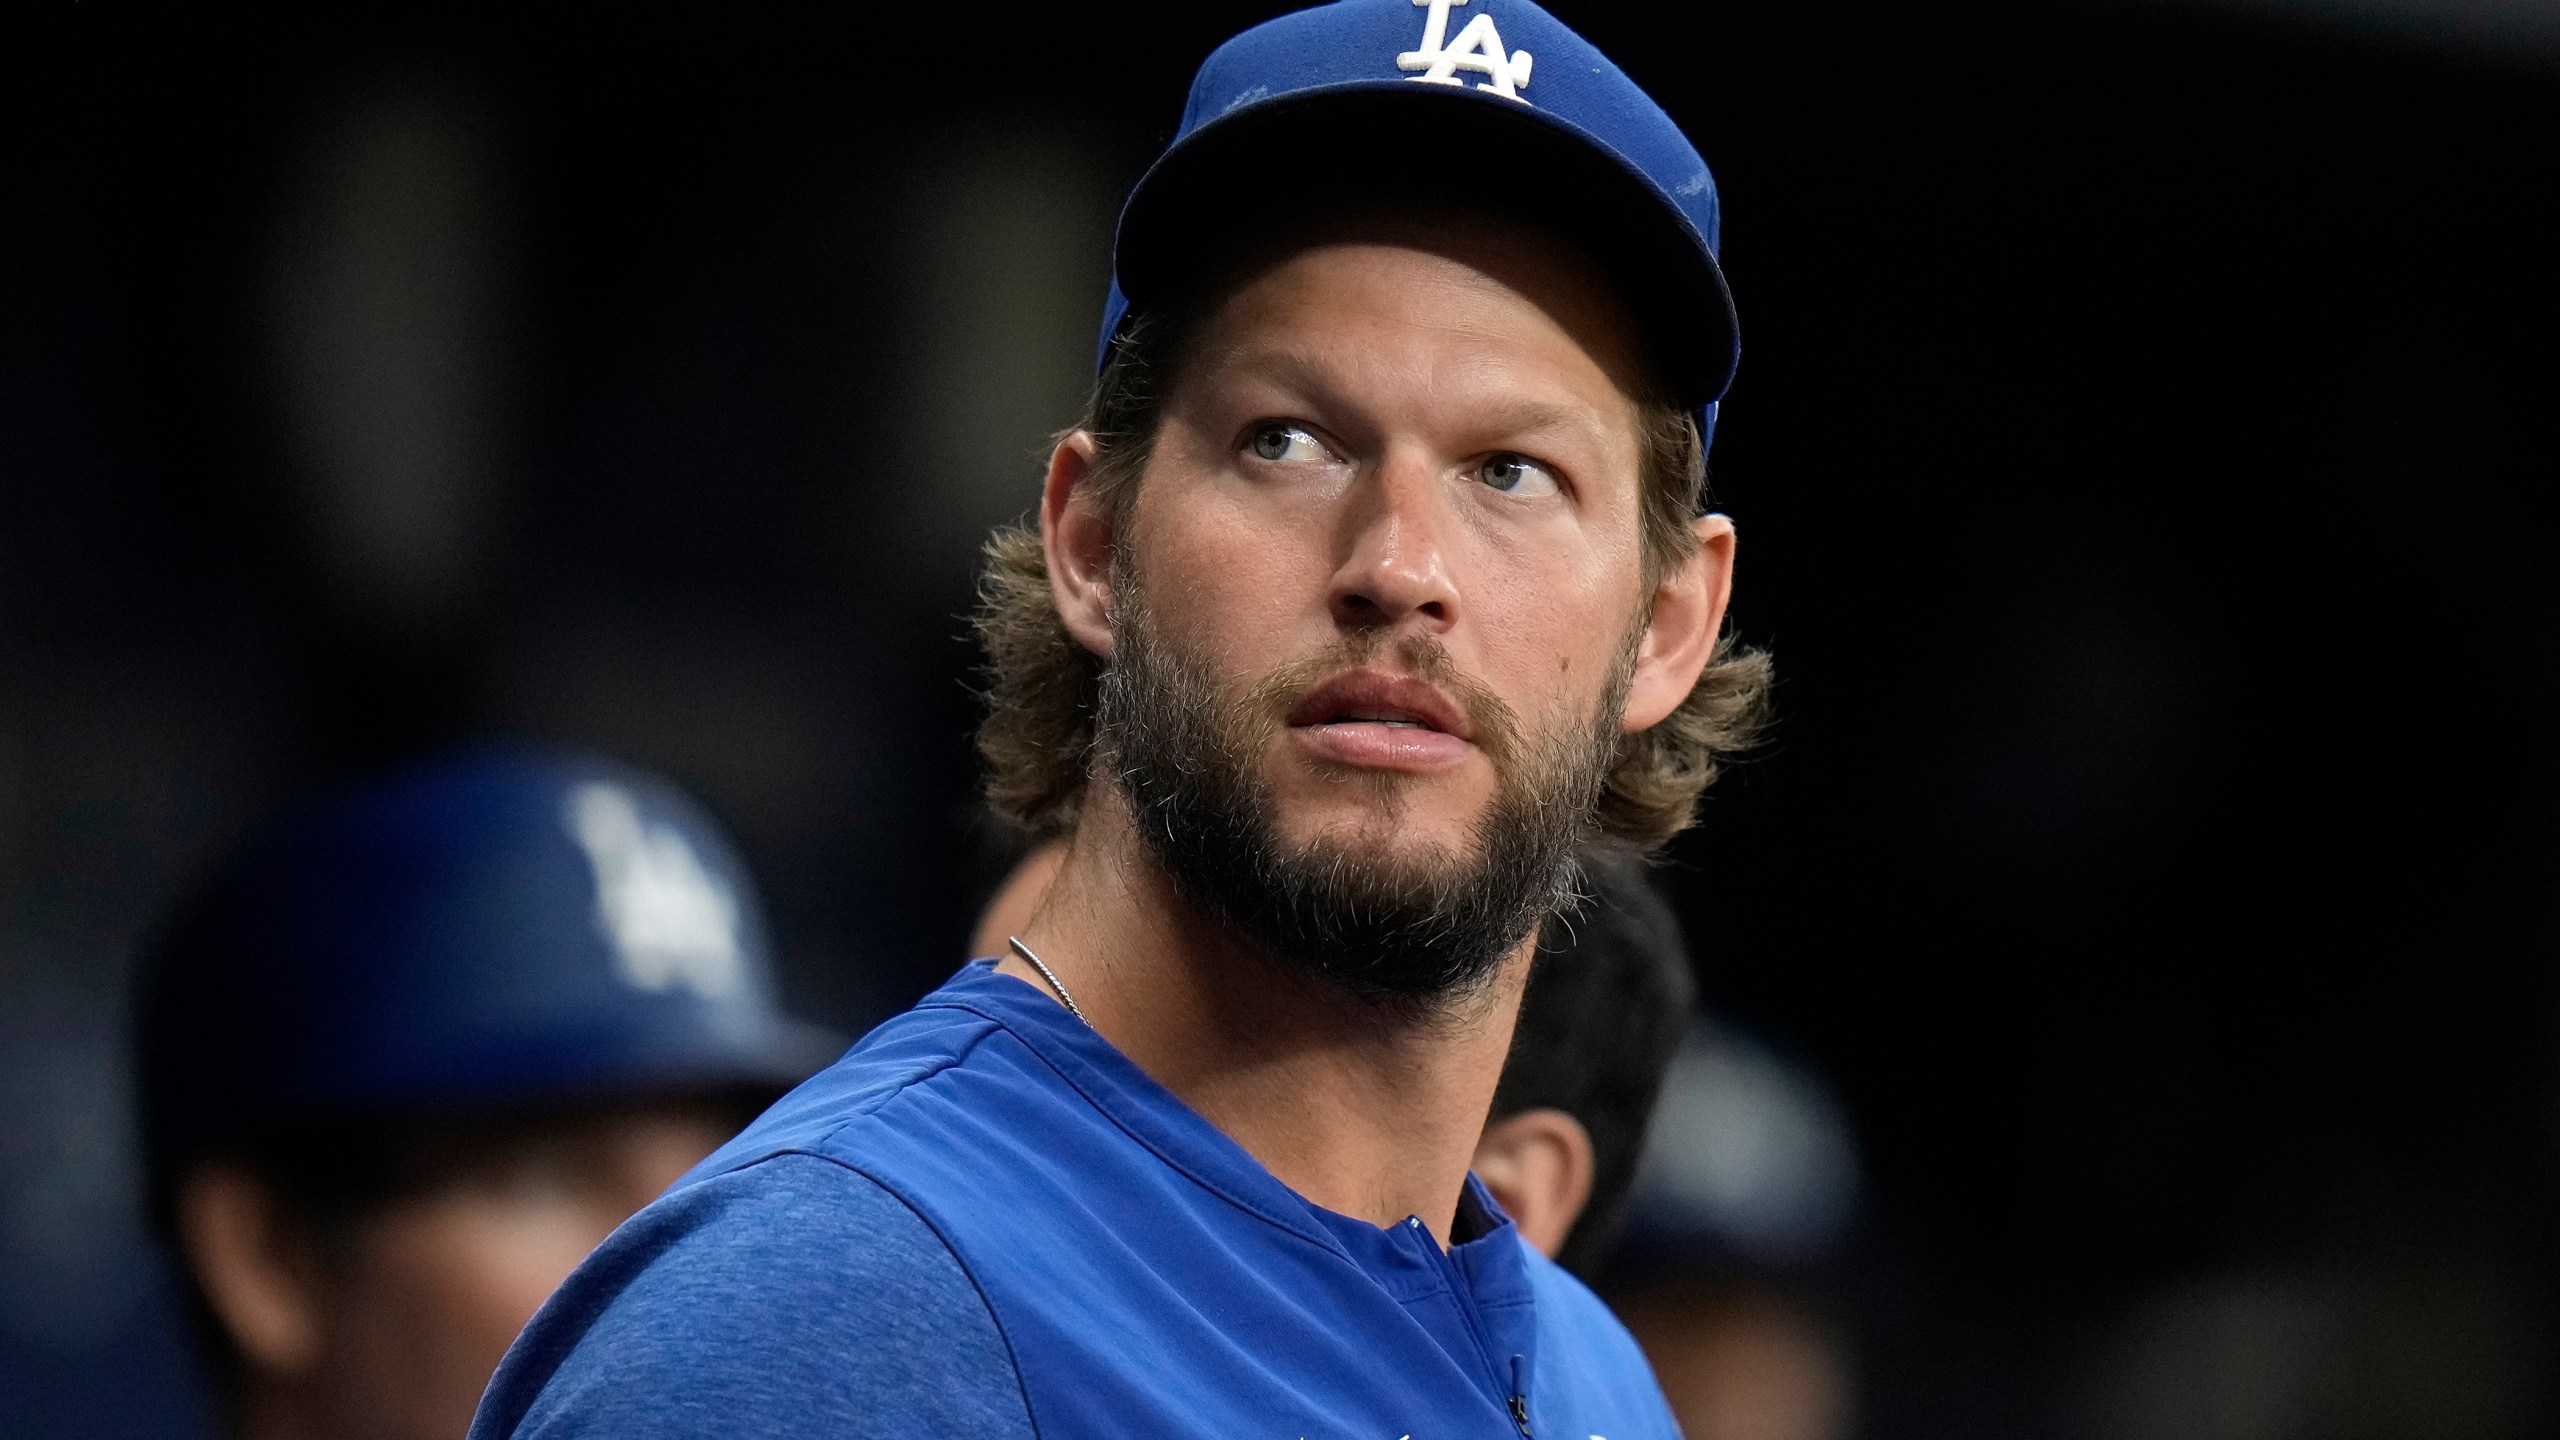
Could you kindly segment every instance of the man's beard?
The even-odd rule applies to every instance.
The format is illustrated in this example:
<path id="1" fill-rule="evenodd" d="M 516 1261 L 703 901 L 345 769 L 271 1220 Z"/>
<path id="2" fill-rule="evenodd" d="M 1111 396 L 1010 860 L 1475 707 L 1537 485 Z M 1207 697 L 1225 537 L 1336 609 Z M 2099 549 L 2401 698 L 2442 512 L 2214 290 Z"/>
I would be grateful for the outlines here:
<path id="1" fill-rule="evenodd" d="M 1164 644 L 1124 566 L 1114 622 L 1115 654 L 1101 681 L 1096 731 L 1100 755 L 1154 858 L 1186 896 L 1263 948 L 1374 1005 L 1427 1008 L 1477 991 L 1549 911 L 1573 897 L 1578 877 L 1574 849 L 1589 833 L 1610 767 L 1641 628 L 1630 627 L 1595 715 L 1549 734 L 1525 737 L 1511 708 L 1457 668 L 1436 640 L 1409 636 L 1392 647 L 1393 658 L 1465 709 L 1475 743 L 1493 764 L 1497 790 L 1472 828 L 1473 852 L 1410 858 L 1360 852 L 1322 835 L 1297 845 L 1282 837 L 1273 789 L 1259 771 L 1293 704 L 1318 683 L 1389 648 L 1382 633 L 1349 636 L 1332 654 L 1278 670 L 1241 696 L 1226 694 L 1196 665 Z M 1351 772 L 1338 783 L 1371 789 L 1381 816 L 1364 830 L 1390 833 L 1404 809 L 1408 776 Z"/>

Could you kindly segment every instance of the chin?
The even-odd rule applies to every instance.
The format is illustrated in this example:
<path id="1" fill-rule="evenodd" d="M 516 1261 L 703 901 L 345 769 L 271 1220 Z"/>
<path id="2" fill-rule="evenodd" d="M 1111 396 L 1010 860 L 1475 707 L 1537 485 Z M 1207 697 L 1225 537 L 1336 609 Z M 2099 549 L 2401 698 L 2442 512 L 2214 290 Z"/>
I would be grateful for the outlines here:
<path id="1" fill-rule="evenodd" d="M 1418 813 L 1409 802 L 1383 806 L 1345 804 L 1338 795 L 1305 807 L 1299 820 L 1284 819 L 1280 828 L 1284 842 L 1302 853 L 1328 853 L 1348 863 L 1398 870 L 1439 870 L 1469 862 L 1476 847 L 1475 825 L 1464 820 Z"/>
<path id="2" fill-rule="evenodd" d="M 1479 764 L 1437 773 L 1416 773 L 1399 769 L 1343 766 L 1293 755 L 1280 757 L 1264 774 L 1272 781 L 1266 792 L 1276 797 L 1285 830 L 1298 829 L 1292 818 L 1304 816 L 1307 833 L 1331 826 L 1369 824 L 1400 830 L 1418 825 L 1456 835 L 1469 831 L 1492 805 L 1497 784 L 1489 766 Z"/>

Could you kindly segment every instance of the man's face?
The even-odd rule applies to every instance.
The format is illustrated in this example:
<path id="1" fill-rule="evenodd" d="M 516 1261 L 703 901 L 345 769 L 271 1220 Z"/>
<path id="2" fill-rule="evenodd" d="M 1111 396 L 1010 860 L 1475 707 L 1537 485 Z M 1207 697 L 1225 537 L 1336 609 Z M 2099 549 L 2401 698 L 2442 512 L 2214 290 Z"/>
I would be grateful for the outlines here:
<path id="1" fill-rule="evenodd" d="M 319 1433 L 407 1440 L 462 1435 L 498 1360 L 541 1303 L 605 1236 L 727 1137 L 732 1128 L 724 1115 L 673 1107 L 621 1112 L 492 1150 L 423 1196 L 397 1204 L 362 1224 L 326 1293 Z"/>
<path id="2" fill-rule="evenodd" d="M 1314 245 L 1256 274 L 1224 299 L 1185 354 L 1119 552 L 1114 661 L 1137 754 L 1190 749 L 1163 777 L 1176 787 L 1201 770 L 1229 790 L 1198 809 L 1255 811 L 1256 843 L 1318 870 L 1398 892 L 1497 885 L 1502 951 L 1545 904 L 1604 776 L 1649 596 L 1641 550 L 1639 410 L 1628 394 L 1638 354 L 1632 326 L 1600 280 L 1572 257 L 1532 237 L 1494 234 L 1424 249 L 1395 237 Z M 1445 929 L 1446 917 L 1417 912 L 1416 925 Z"/>

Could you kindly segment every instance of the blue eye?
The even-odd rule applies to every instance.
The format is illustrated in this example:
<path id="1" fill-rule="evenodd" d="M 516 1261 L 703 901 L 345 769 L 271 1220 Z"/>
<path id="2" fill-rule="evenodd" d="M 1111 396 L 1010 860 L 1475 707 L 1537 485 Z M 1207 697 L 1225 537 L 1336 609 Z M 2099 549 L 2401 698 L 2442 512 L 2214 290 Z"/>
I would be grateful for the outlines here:
<path id="1" fill-rule="evenodd" d="M 1275 463 L 1302 462 L 1321 458 L 1325 454 L 1323 445 L 1306 428 L 1285 422 L 1265 421 L 1256 425 L 1250 433 L 1248 447 L 1258 458 Z"/>
<path id="2" fill-rule="evenodd" d="M 1540 463 L 1510 452 L 1499 452 L 1487 459 L 1479 468 L 1478 474 L 1483 483 L 1498 491 L 1518 495 L 1542 495 L 1558 493 L 1559 485 L 1553 473 Z"/>

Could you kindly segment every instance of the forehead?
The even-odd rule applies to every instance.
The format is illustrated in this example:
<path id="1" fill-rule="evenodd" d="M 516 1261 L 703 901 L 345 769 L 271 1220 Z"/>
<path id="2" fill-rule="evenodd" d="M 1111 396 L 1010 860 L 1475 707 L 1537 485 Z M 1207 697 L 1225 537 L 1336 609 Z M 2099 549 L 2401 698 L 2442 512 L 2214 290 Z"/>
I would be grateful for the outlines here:
<path id="1" fill-rule="evenodd" d="M 1284 246 L 1274 245 L 1233 268 L 1198 315 L 1182 376 L 1245 368 L 1291 380 L 1320 369 L 1344 380 L 1365 369 L 1376 383 L 1448 393 L 1464 390 L 1511 393 L 1523 403 L 1588 405 L 1597 419 L 1633 416 L 1633 408 L 1653 387 L 1638 324 L 1598 268 L 1577 252 L 1537 231 L 1487 218 L 1470 217 L 1428 229 L 1410 221 L 1372 220 L 1340 223 Z"/>

